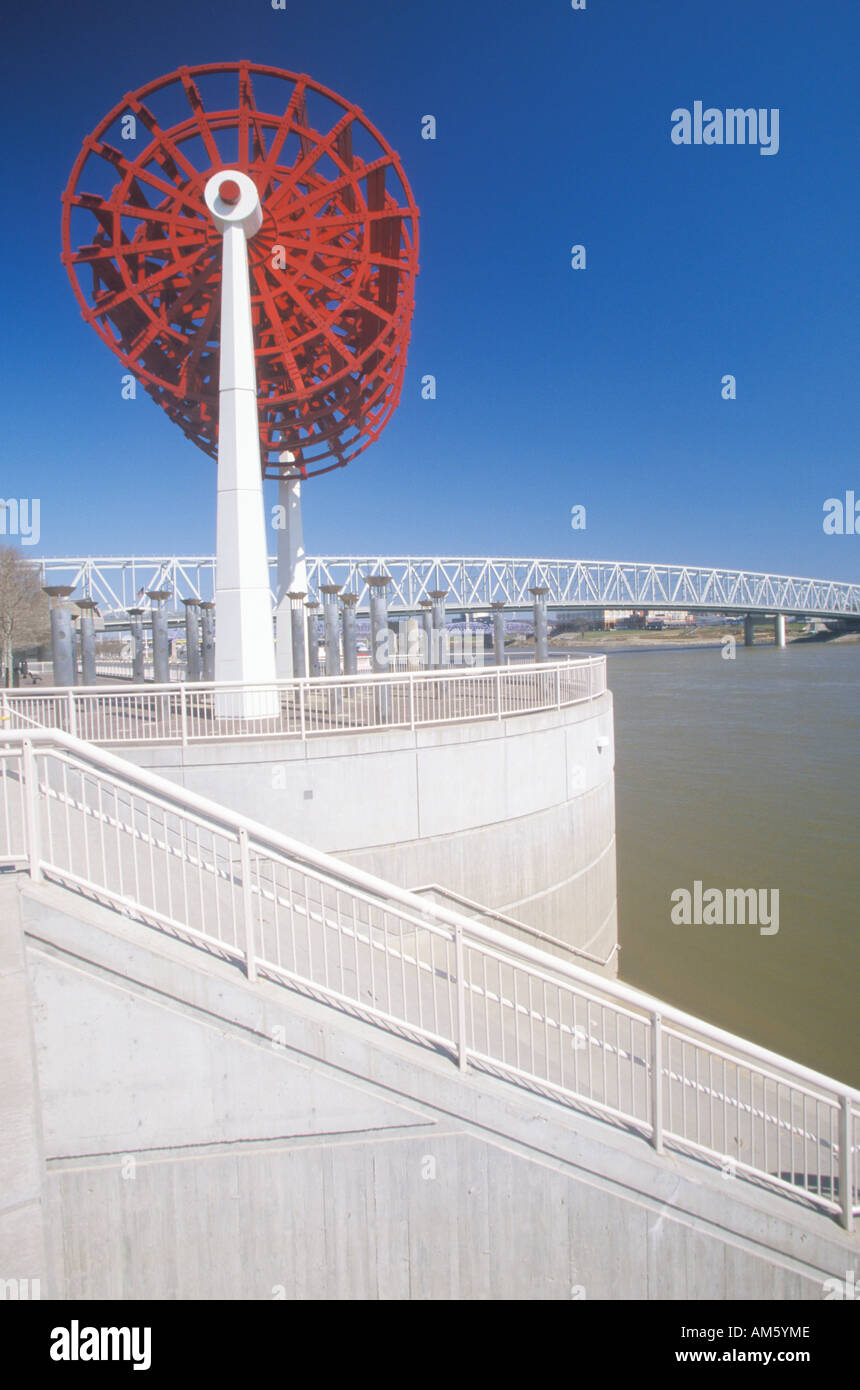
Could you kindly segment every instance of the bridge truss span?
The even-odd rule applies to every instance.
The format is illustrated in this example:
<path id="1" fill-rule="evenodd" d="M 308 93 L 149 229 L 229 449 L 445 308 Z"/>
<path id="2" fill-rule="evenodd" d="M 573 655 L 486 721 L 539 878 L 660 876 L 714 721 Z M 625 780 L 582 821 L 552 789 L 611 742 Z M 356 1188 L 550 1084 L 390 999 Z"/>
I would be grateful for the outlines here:
<path id="1" fill-rule="evenodd" d="M 433 591 L 446 591 L 447 608 L 475 613 L 498 601 L 511 610 L 532 608 L 532 588 L 546 588 L 549 609 L 626 608 L 796 615 L 826 619 L 860 617 L 860 583 L 685 565 L 573 559 L 402 557 L 370 555 L 308 557 L 308 593 L 317 599 L 322 585 L 333 584 L 358 595 L 358 609 L 367 611 L 369 603 L 368 575 L 386 574 L 391 578 L 387 608 L 392 614 L 414 612 Z M 105 615 L 148 605 L 147 590 L 169 590 L 171 607 L 181 613 L 182 598 L 211 599 L 214 593 L 214 558 L 210 556 L 148 557 L 62 557 L 37 559 L 43 584 L 71 584 L 75 596 L 94 598 Z M 270 558 L 273 594 L 277 591 L 276 559 Z"/>

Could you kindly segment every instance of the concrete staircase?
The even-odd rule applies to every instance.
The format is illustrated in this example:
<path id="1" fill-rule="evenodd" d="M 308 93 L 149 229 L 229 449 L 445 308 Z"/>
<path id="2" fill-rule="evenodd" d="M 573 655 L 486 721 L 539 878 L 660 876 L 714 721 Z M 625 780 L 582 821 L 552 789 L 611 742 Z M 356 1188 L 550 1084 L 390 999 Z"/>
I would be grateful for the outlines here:
<path id="1" fill-rule="evenodd" d="M 0 1126 L 3 1132 L 0 1279 L 39 1279 L 42 1298 L 296 1299 L 819 1299 L 832 1296 L 860 1262 L 859 1241 L 803 1199 L 783 1196 L 689 1157 L 656 1152 L 622 1123 L 482 1072 L 458 1072 L 449 1055 L 321 1003 L 302 988 L 246 979 L 236 965 L 59 886 L 12 873 L 0 877 Z"/>

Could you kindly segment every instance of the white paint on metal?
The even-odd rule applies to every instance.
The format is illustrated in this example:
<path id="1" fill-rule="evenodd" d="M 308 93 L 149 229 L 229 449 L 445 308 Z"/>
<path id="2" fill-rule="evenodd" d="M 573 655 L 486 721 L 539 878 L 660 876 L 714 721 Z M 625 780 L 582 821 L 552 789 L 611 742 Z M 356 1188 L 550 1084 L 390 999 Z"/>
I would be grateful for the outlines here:
<path id="1" fill-rule="evenodd" d="M 448 588 L 448 609 L 487 612 L 495 600 L 526 613 L 532 609 L 531 586 L 546 584 L 549 609 L 593 607 L 677 608 L 696 611 L 797 615 L 823 618 L 860 617 L 860 583 L 693 566 L 595 560 L 508 558 L 353 556 L 307 557 L 307 591 L 315 597 L 321 584 L 333 583 L 359 594 L 359 610 L 368 611 L 367 574 L 385 573 L 392 577 L 388 608 L 391 614 L 417 612 L 421 600 L 434 588 Z M 205 556 L 54 557 L 34 560 L 44 584 L 65 583 L 96 599 L 104 614 L 122 613 L 136 602 L 140 590 L 171 588 L 177 611 L 181 611 L 181 597 L 211 598 L 214 558 Z M 274 604 L 276 556 L 269 563 Z M 137 606 L 148 606 L 144 597 Z"/>
<path id="2" fill-rule="evenodd" d="M 277 558 L 276 621 L 277 675 L 282 678 L 294 676 L 293 661 L 290 593 L 308 593 L 307 567 L 304 547 L 301 502 L 301 480 L 288 478 L 278 482 L 279 517 Z M 290 464 L 295 462 L 294 454 L 287 451 L 279 456 L 279 462 Z M 309 669 L 306 649 L 305 670 Z"/>
<path id="3" fill-rule="evenodd" d="M 223 251 L 221 291 L 216 567 L 216 633 L 215 666 L 217 681 L 239 683 L 243 689 L 219 695 L 215 710 L 220 717 L 274 718 L 278 709 L 276 695 L 270 687 L 276 677 L 270 589 L 259 440 L 256 381 L 247 244 L 263 222 L 257 187 L 246 174 L 223 169 L 208 180 L 204 196 L 214 224 L 222 234 Z M 240 195 L 235 203 L 225 203 L 219 190 L 230 179 L 238 185 Z M 263 689 L 244 688 L 251 683 L 264 685 Z"/>
<path id="4" fill-rule="evenodd" d="M 779 1192 L 801 1196 L 851 1229 L 858 1211 L 853 1133 L 860 1105 L 860 1092 L 634 989 L 606 979 L 305 845 L 107 752 L 56 731 L 7 732 L 0 755 L 7 812 L 0 822 L 0 861 L 99 897 L 164 929 L 288 985 L 312 986 L 317 996 L 401 1034 L 403 1027 L 448 1051 L 462 1069 L 488 1069 L 517 1085 L 540 1085 L 546 1094 L 585 1102 L 603 1115 L 620 1117 L 654 1145 L 723 1161 Z M 201 828 L 209 848 L 200 854 Z"/>

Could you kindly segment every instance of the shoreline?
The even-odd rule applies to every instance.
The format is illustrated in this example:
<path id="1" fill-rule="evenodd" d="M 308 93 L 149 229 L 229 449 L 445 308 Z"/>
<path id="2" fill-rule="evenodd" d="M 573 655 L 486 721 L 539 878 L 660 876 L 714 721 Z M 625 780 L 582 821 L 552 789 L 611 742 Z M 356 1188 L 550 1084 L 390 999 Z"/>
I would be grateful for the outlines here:
<path id="1" fill-rule="evenodd" d="M 680 636 L 672 640 L 663 632 L 646 635 L 642 633 L 626 632 L 623 637 L 612 634 L 588 634 L 586 638 L 573 641 L 549 640 L 549 656 L 598 655 L 647 651 L 660 652 L 721 649 L 726 637 L 734 637 L 738 647 L 744 646 L 743 632 L 736 629 L 716 629 L 712 635 Z M 836 634 L 800 634 L 786 637 L 786 648 L 793 646 L 813 646 L 854 645 L 860 642 L 860 631 Z M 506 652 L 525 656 L 535 651 L 533 642 L 507 644 Z M 758 637 L 754 645 L 758 647 L 772 647 L 776 645 L 772 635 Z"/>

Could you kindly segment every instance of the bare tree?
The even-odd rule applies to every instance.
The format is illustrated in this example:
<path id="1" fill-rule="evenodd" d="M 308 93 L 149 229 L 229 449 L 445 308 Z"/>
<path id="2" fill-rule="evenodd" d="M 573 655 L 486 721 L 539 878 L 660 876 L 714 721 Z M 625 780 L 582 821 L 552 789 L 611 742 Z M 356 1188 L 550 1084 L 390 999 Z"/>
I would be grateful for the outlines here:
<path id="1" fill-rule="evenodd" d="M 38 570 L 31 561 L 26 561 L 14 547 L 0 547 L 0 658 L 3 670 L 2 681 L 7 686 L 12 684 L 13 649 L 20 650 L 47 641 L 50 631 L 50 611 L 48 598 L 42 590 Z"/>

